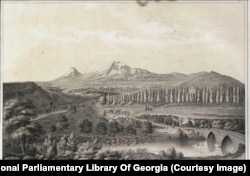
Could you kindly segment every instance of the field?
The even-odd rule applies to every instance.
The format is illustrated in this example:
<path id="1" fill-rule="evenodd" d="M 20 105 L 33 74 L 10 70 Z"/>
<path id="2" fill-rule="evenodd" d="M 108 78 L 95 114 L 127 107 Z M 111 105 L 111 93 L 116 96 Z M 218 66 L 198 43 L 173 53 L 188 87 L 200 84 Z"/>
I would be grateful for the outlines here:
<path id="1" fill-rule="evenodd" d="M 204 105 L 200 106 L 190 105 L 166 105 L 154 107 L 152 107 L 152 111 L 145 111 L 145 105 L 137 104 L 133 104 L 135 105 L 108 105 L 96 107 L 98 108 L 98 112 L 100 113 L 104 110 L 112 109 L 119 109 L 130 110 L 133 115 L 139 116 L 144 114 L 161 115 L 172 115 L 185 118 L 197 118 L 202 119 L 200 118 L 209 119 L 232 118 L 237 118 L 244 119 L 245 117 L 245 107 L 243 106 L 237 106 L 219 105 L 221 106 L 213 105 Z"/>

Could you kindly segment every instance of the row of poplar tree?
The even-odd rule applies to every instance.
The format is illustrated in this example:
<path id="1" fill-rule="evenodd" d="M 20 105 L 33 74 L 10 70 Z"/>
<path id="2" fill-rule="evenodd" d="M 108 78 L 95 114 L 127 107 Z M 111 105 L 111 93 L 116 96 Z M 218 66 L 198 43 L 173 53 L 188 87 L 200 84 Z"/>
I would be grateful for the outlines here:
<path id="1" fill-rule="evenodd" d="M 182 103 L 209 103 L 213 104 L 214 103 L 219 103 L 244 104 L 245 98 L 245 92 L 244 87 L 236 86 L 222 86 L 210 88 L 206 87 L 198 88 L 193 87 L 183 88 L 184 87 L 178 88 L 147 88 L 141 89 L 137 91 L 119 94 L 112 94 L 108 92 L 103 95 L 100 100 L 101 104 L 124 103 L 161 104 Z"/>

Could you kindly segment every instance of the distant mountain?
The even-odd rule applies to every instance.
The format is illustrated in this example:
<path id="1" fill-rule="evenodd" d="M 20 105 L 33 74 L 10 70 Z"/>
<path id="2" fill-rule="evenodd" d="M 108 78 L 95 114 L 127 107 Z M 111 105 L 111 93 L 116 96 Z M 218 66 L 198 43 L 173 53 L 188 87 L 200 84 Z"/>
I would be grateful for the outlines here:
<path id="1" fill-rule="evenodd" d="M 122 84 L 126 86 L 136 85 L 149 86 L 156 85 L 160 85 L 177 87 L 187 87 L 193 85 L 200 87 L 211 87 L 225 85 L 238 85 L 243 87 L 245 85 L 237 80 L 231 77 L 214 72 L 201 72 L 189 74 L 185 74 L 174 72 L 167 74 L 159 74 L 151 72 L 145 69 L 137 68 L 132 68 L 124 63 L 118 61 L 114 61 L 107 67 L 98 71 L 93 72 L 88 74 L 82 74 L 74 68 L 70 68 L 68 72 L 56 80 L 39 84 L 44 87 L 51 86 L 55 86 L 62 87 L 66 89 L 71 89 L 84 87 L 101 86 L 117 86 Z"/>
<path id="2" fill-rule="evenodd" d="M 75 78 L 81 75 L 82 75 L 76 68 L 72 67 L 73 68 L 70 68 L 68 72 L 64 74 L 61 78 Z"/>
<path id="3" fill-rule="evenodd" d="M 98 71 L 87 74 L 77 75 L 79 76 L 74 76 L 74 78 L 77 77 L 79 78 L 75 78 L 79 81 L 100 81 L 104 82 L 111 81 L 167 81 L 179 81 L 183 80 L 187 78 L 187 75 L 180 73 L 161 74 L 157 74 L 149 71 L 145 69 L 137 68 L 132 68 L 129 66 L 119 61 L 114 61 L 107 67 Z M 60 77 L 64 79 L 72 78 L 73 77 L 68 77 L 62 76 L 64 77 Z"/>
<path id="4" fill-rule="evenodd" d="M 131 68 L 127 65 L 119 61 L 114 61 L 110 66 L 99 71 L 94 72 L 87 75 L 87 79 L 90 80 L 124 80 L 124 81 L 136 79 L 143 79 L 144 77 L 148 77 L 153 74 L 147 70 L 138 68 Z"/>
<path id="5" fill-rule="evenodd" d="M 180 86 L 187 87 L 194 85 L 198 87 L 215 87 L 229 85 L 235 85 L 244 86 L 244 84 L 237 80 L 231 77 L 217 73 L 217 72 L 212 71 L 210 72 L 200 72 L 187 75 L 187 79 L 182 83 L 181 82 Z"/>

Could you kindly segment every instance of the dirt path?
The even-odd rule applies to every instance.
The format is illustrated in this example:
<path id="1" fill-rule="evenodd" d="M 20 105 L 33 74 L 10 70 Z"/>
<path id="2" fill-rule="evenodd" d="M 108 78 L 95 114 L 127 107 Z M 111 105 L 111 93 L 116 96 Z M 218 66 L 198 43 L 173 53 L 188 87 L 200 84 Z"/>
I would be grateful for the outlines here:
<path id="1" fill-rule="evenodd" d="M 44 118 L 50 117 L 52 115 L 63 113 L 67 112 L 67 110 L 59 110 L 61 111 L 56 111 L 49 113 L 39 115 L 35 118 L 30 120 L 31 121 L 37 121 Z"/>

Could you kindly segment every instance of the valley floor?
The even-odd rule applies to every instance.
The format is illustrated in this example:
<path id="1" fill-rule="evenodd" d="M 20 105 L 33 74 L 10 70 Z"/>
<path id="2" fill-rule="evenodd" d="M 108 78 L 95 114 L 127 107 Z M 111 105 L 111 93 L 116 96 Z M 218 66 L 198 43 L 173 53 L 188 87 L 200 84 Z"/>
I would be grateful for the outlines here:
<path id="1" fill-rule="evenodd" d="M 141 104 L 125 105 L 101 105 L 97 102 L 93 101 L 87 101 L 84 108 L 80 108 L 73 111 L 59 111 L 41 115 L 32 120 L 41 124 L 45 133 L 43 138 L 37 143 L 33 145 L 35 148 L 39 148 L 38 145 L 45 145 L 44 138 L 51 135 L 57 142 L 57 146 L 60 146 L 64 136 L 68 141 L 72 133 L 80 139 L 76 145 L 75 143 L 75 151 L 64 151 L 72 154 L 56 156 L 71 159 L 81 159 L 82 155 L 88 159 L 93 159 L 92 157 L 97 157 L 97 153 L 103 156 L 110 152 L 117 152 L 120 158 L 124 153 L 131 153 L 126 155 L 128 156 L 132 153 L 136 153 L 138 157 L 132 159 L 143 159 L 143 153 L 148 155 L 144 159 L 197 159 L 210 159 L 216 158 L 223 159 L 221 150 L 218 146 L 215 151 L 211 152 L 207 147 L 206 139 L 194 141 L 190 139 L 185 139 L 181 137 L 173 138 L 172 135 L 179 135 L 188 133 L 185 128 L 158 123 L 149 120 L 153 127 L 153 132 L 146 135 L 141 132 L 139 128 L 136 128 L 137 132 L 134 134 L 130 134 L 124 131 L 114 136 L 108 134 L 102 135 L 98 134 L 96 127 L 101 122 L 105 123 L 108 128 L 110 128 L 110 122 L 114 119 L 122 117 L 128 120 L 128 121 L 118 123 L 124 128 L 132 123 L 130 121 L 136 121 L 142 123 L 149 121 L 138 117 L 145 114 L 154 115 L 170 115 L 185 118 L 213 119 L 238 118 L 244 119 L 245 114 L 243 106 L 232 106 L 204 105 L 200 106 L 188 105 L 172 105 L 150 106 L 153 110 L 149 111 L 145 111 L 145 105 Z M 20 154 L 20 147 L 17 146 L 11 150 L 11 141 L 9 141 L 8 136 L 4 134 L 5 145 L 3 153 L 6 158 L 13 156 L 18 156 L 18 151 Z M 79 125 L 86 119 L 91 122 L 92 127 L 92 131 L 84 133 L 80 131 Z M 68 124 L 67 128 L 53 131 L 52 126 L 57 127 L 61 119 L 60 115 L 66 118 L 65 123 Z M 44 154 L 41 151 L 31 156 L 39 158 L 46 158 L 46 150 Z M 176 150 L 181 155 L 176 158 L 172 158 L 167 154 L 171 150 L 174 154 Z M 109 113 L 110 110 L 115 111 L 120 109 L 120 113 Z M 97 145 L 92 142 L 98 139 L 100 143 Z M 81 156 L 76 156 L 76 152 L 81 153 Z M 100 144 L 102 148 L 95 149 Z M 244 157 L 242 153 L 238 158 Z M 90 158 L 89 157 L 88 153 L 92 153 Z M 123 141 L 120 143 L 117 141 Z M 74 156 L 75 158 L 70 158 Z"/>

